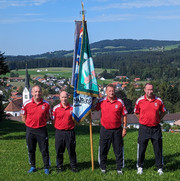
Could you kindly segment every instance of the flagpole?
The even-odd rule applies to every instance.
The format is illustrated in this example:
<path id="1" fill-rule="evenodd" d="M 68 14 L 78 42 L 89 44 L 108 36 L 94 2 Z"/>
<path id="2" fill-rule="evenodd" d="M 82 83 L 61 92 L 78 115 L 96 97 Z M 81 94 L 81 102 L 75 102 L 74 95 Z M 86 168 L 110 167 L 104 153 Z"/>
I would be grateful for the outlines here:
<path id="1" fill-rule="evenodd" d="M 91 161 L 92 167 L 92 171 L 94 171 L 94 162 L 93 149 L 93 142 L 92 129 L 92 124 L 91 111 L 90 113 L 90 119 L 89 123 L 90 133 L 90 138 L 91 152 Z"/>
<path id="2" fill-rule="evenodd" d="M 91 159 L 92 171 L 94 171 L 94 162 L 93 147 L 93 143 L 92 128 L 92 123 L 91 112 L 90 110 L 90 114 L 89 119 L 90 119 L 89 123 L 90 137 L 91 152 Z M 81 2 L 82 8 L 82 17 L 83 29 L 85 25 L 85 19 L 84 10 L 84 6 L 83 2 Z"/>

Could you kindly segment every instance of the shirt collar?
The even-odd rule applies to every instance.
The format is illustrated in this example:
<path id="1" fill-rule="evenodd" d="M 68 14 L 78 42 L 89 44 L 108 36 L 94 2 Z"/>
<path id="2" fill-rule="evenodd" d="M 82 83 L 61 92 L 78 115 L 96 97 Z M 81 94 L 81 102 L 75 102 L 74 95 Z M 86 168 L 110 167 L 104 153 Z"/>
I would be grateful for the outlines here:
<path id="1" fill-rule="evenodd" d="M 41 104 L 43 99 L 41 98 L 39 102 L 37 103 L 40 104 Z M 33 97 L 32 98 L 32 102 L 36 104 Z"/>
<path id="2" fill-rule="evenodd" d="M 65 109 L 67 109 L 71 106 L 69 105 L 71 104 L 67 103 L 67 107 L 65 108 L 63 106 L 61 102 L 60 103 L 60 107 Z"/>
<path id="3" fill-rule="evenodd" d="M 145 100 L 151 102 L 155 101 L 155 96 L 153 95 L 152 99 L 150 101 L 148 100 L 146 95 L 144 95 Z"/>
<path id="4" fill-rule="evenodd" d="M 117 101 L 117 97 L 115 95 L 113 102 L 110 103 L 113 103 Z M 105 98 L 107 102 L 110 102 L 107 96 L 105 97 L 107 98 Z"/>

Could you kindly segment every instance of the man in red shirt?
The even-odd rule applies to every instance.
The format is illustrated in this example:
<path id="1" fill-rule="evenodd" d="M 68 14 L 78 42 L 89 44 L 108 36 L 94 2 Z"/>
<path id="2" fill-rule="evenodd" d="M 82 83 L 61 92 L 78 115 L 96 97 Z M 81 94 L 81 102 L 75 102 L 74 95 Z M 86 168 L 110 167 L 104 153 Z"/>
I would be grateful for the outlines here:
<path id="1" fill-rule="evenodd" d="M 114 84 L 111 84 L 107 85 L 106 90 L 107 97 L 100 99 L 96 105 L 95 106 L 96 111 L 101 110 L 101 121 L 100 138 L 98 159 L 100 166 L 101 171 L 102 173 L 106 173 L 106 169 L 107 155 L 110 148 L 112 142 L 114 152 L 116 157 L 117 173 L 120 174 L 124 174 L 122 173 L 122 169 L 124 166 L 124 161 L 123 142 L 123 138 L 126 134 L 127 120 L 127 115 L 126 117 L 127 112 L 126 108 L 122 100 L 116 97 L 115 94 L 115 89 L 113 85 Z M 121 121 L 121 120 L 123 116 L 123 121 Z M 123 124 L 123 129 L 122 126 L 122 122 Z"/>
<path id="2" fill-rule="evenodd" d="M 162 167 L 163 169 L 163 165 L 162 144 L 162 136 L 161 127 L 159 123 L 166 113 L 165 112 L 166 110 L 163 103 L 161 99 L 157 97 L 153 94 L 153 85 L 149 83 L 148 82 L 145 86 L 144 91 L 145 91 L 145 95 L 139 98 L 136 102 L 134 112 L 138 119 L 140 124 L 139 131 L 138 139 L 137 168 L 138 169 L 137 174 L 141 174 L 143 173 L 143 169 L 145 154 L 149 139 L 151 139 L 151 141 L 153 145 L 155 156 L 156 164 L 158 169 L 158 173 L 159 175 L 163 174 Z"/>
<path id="3" fill-rule="evenodd" d="M 56 128 L 55 139 L 55 145 L 56 151 L 57 157 L 56 155 L 57 170 L 58 172 L 62 172 L 63 170 L 63 156 L 66 146 L 68 151 L 70 162 L 71 168 L 73 172 L 78 172 L 77 168 L 77 164 L 75 148 L 76 146 L 75 133 L 74 129 L 75 125 L 74 121 L 72 119 L 72 114 L 73 108 L 68 102 L 68 94 L 66 91 L 62 91 L 60 94 L 60 104 L 56 105 L 53 109 L 53 113 L 54 127 Z"/>
<path id="4" fill-rule="evenodd" d="M 49 103 L 41 98 L 42 94 L 42 90 L 40 86 L 36 85 L 32 87 L 32 89 L 31 93 L 33 97 L 29 100 L 24 103 L 21 111 L 22 119 L 26 126 L 26 140 L 28 148 L 29 155 L 29 159 L 31 166 L 30 170 L 27 172 L 31 173 L 36 171 L 35 162 L 35 154 L 37 142 L 38 142 L 39 147 L 42 154 L 44 165 L 44 170 L 45 174 L 49 174 L 49 162 L 50 162 L 49 158 L 48 139 L 48 135 L 46 127 L 46 122 L 49 121 L 50 117 L 51 111 Z"/>

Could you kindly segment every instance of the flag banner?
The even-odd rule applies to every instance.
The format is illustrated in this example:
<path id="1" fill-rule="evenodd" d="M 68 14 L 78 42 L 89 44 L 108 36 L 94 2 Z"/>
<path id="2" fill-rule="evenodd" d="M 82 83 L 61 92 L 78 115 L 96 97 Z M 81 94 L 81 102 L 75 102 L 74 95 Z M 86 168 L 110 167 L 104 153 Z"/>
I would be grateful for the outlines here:
<path id="1" fill-rule="evenodd" d="M 82 94 L 88 95 L 92 97 L 98 97 L 99 95 L 99 90 L 95 74 L 93 59 L 92 58 L 89 44 L 89 40 L 88 36 L 87 27 L 86 21 L 84 22 L 83 33 L 81 49 L 81 52 L 79 64 L 79 72 L 77 86 L 77 93 Z"/>
<path id="2" fill-rule="evenodd" d="M 81 56 L 84 56 L 85 58 L 85 53 L 87 54 L 86 59 L 87 62 L 87 57 L 89 57 L 89 53 L 90 52 L 86 53 L 88 51 L 83 50 L 83 54 L 82 51 L 82 47 L 86 47 L 82 44 L 86 43 L 83 41 L 85 30 L 83 24 L 82 24 L 80 29 L 79 36 L 78 47 L 76 51 L 78 51 L 73 55 L 75 56 L 74 73 L 72 77 L 74 77 L 73 80 L 74 80 L 73 85 L 74 85 L 73 104 L 73 111 L 72 116 L 74 121 L 78 123 L 85 119 L 86 116 L 90 113 L 92 106 L 92 96 L 95 95 L 93 91 L 96 90 L 94 86 L 90 85 L 90 84 L 95 82 L 97 84 L 95 81 L 88 77 L 88 82 L 86 78 L 86 82 L 90 83 L 86 87 L 89 91 L 90 94 L 86 94 L 88 93 L 86 89 L 86 92 L 78 93 L 77 91 L 77 87 L 80 73 L 82 76 L 82 65 L 81 67 L 80 64 Z M 84 65 L 84 70 L 86 67 L 87 72 L 84 72 L 83 73 L 84 77 L 84 81 L 88 74 L 89 75 L 92 77 L 95 75 L 94 70 L 94 66 L 92 60 L 92 59 L 85 64 Z M 91 65 L 91 69 L 87 67 Z M 90 75 L 93 74 L 93 76 Z M 86 74 L 85 76 L 84 73 Z"/>
<path id="3" fill-rule="evenodd" d="M 75 21 L 75 27 L 74 40 L 75 46 L 74 44 L 74 49 L 73 62 L 72 77 L 71 82 L 71 86 L 74 87 L 75 77 L 74 78 L 75 73 L 76 63 L 77 53 L 79 42 L 79 38 L 80 32 L 82 21 Z"/>

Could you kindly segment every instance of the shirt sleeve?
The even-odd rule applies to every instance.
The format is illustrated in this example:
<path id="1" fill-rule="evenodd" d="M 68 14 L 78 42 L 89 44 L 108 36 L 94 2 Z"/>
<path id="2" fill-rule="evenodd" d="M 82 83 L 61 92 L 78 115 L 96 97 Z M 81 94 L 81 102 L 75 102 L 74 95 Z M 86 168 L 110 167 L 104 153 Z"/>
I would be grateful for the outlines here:
<path id="1" fill-rule="evenodd" d="M 128 113 L 125 105 L 123 101 L 122 102 L 122 115 L 124 116 Z"/>
<path id="2" fill-rule="evenodd" d="M 99 111 L 101 106 L 100 99 L 96 99 L 94 103 L 94 106 L 93 106 L 96 111 Z"/>
<path id="3" fill-rule="evenodd" d="M 53 107 L 52 116 L 52 118 L 54 121 L 56 116 L 54 115 L 56 115 L 55 110 Z"/>
<path id="4" fill-rule="evenodd" d="M 22 115 L 26 115 L 27 114 L 26 109 L 24 105 L 24 103 L 21 109 L 21 113 Z"/>
<path id="5" fill-rule="evenodd" d="M 162 112 L 166 112 L 166 109 L 164 103 L 162 101 L 162 104 L 160 108 L 161 113 Z"/>
<path id="6" fill-rule="evenodd" d="M 47 114 L 49 114 L 49 117 L 52 118 L 52 114 L 50 104 L 48 104 Z"/>
<path id="7" fill-rule="evenodd" d="M 139 103 L 140 102 L 136 101 L 134 111 L 134 113 L 139 114 L 140 114 L 140 110 Z"/>

